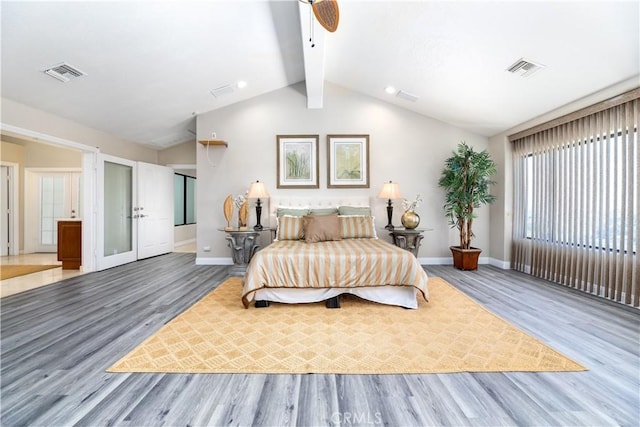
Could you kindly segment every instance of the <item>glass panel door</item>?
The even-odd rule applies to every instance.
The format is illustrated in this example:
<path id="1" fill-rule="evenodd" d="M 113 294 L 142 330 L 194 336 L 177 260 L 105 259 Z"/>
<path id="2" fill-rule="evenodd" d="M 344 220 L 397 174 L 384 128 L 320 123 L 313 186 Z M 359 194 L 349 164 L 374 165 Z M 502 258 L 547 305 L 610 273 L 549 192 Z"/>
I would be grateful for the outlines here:
<path id="1" fill-rule="evenodd" d="M 98 202 L 100 206 L 98 210 L 98 243 L 99 253 L 97 259 L 97 266 L 99 270 L 135 261 L 137 257 L 136 245 L 137 241 L 137 223 L 134 219 L 134 201 L 136 197 L 135 183 L 136 173 L 135 162 L 106 155 L 99 155 L 98 168 Z"/>
<path id="2" fill-rule="evenodd" d="M 129 166 L 111 162 L 105 162 L 104 167 L 104 214 L 105 218 L 104 225 L 104 255 L 105 257 L 131 251 L 133 247 L 132 242 L 132 231 L 133 215 L 132 197 L 133 183 L 132 179 L 133 173 L 133 168 Z"/>

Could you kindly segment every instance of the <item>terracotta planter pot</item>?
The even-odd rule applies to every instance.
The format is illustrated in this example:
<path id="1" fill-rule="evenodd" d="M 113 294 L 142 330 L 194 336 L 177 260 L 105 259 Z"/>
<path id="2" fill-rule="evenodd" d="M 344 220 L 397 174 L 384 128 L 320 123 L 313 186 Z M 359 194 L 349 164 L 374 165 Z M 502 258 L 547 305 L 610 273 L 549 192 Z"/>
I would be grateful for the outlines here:
<path id="1" fill-rule="evenodd" d="M 452 253 L 454 267 L 461 270 L 477 270 L 478 266 L 478 260 L 481 250 L 477 248 L 463 249 L 457 246 L 451 246 L 450 249 Z"/>

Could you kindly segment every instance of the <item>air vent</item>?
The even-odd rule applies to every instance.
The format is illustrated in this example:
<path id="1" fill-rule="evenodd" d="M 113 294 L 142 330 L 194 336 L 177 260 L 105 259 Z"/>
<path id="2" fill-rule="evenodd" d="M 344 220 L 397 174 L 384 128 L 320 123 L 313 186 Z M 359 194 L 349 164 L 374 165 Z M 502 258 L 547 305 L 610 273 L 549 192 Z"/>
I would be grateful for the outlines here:
<path id="1" fill-rule="evenodd" d="M 71 65 L 63 62 L 63 63 L 56 65 L 44 70 L 45 73 L 55 78 L 60 81 L 64 82 L 68 82 L 71 78 L 75 78 L 87 75 L 86 73 Z"/>
<path id="2" fill-rule="evenodd" d="M 230 85 L 225 85 L 211 90 L 210 92 L 214 97 L 219 98 L 219 97 L 233 93 L 234 91 L 233 87 Z"/>
<path id="3" fill-rule="evenodd" d="M 420 98 L 417 96 L 402 90 L 399 90 L 396 95 L 398 97 L 402 99 L 407 100 L 411 102 L 415 102 Z"/>
<path id="4" fill-rule="evenodd" d="M 537 63 L 521 58 L 508 68 L 507 67 L 507 71 L 516 74 L 518 74 L 523 77 L 527 77 L 545 67 L 544 65 Z"/>

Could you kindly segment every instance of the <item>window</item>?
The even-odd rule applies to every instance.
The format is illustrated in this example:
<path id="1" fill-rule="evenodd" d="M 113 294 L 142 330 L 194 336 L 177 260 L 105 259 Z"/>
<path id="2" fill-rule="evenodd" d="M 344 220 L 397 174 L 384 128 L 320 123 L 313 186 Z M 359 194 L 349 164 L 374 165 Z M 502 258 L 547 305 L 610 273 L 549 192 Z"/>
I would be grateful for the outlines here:
<path id="1" fill-rule="evenodd" d="M 536 129 L 513 138 L 514 204 L 513 216 L 512 265 L 514 269 L 616 301 L 640 307 L 640 264 L 637 259 L 640 236 L 640 148 L 638 142 L 638 128 L 640 116 L 640 91 L 632 91 L 630 96 L 621 96 L 614 102 L 585 110 L 584 115 L 576 114 L 565 121 Z"/>
<path id="2" fill-rule="evenodd" d="M 81 173 L 73 172 L 38 172 L 40 185 L 39 190 L 40 206 L 39 233 L 40 233 L 38 250 L 44 251 L 49 250 L 46 246 L 57 245 L 57 224 L 56 220 L 62 218 L 75 218 L 81 215 L 80 207 L 81 181 Z"/>
<path id="3" fill-rule="evenodd" d="M 638 198 L 638 174 L 633 172 L 633 159 L 626 154 L 637 150 L 637 129 L 633 129 L 629 138 L 623 137 L 621 130 L 608 136 L 591 137 L 583 141 L 566 143 L 555 149 L 545 152 L 522 156 L 526 189 L 526 200 L 525 237 L 541 239 L 558 244 L 587 247 L 591 249 L 620 250 L 619 241 L 629 241 L 633 244 L 627 250 L 637 253 L 638 242 L 631 237 L 632 227 L 625 227 L 624 224 L 638 224 L 638 212 L 629 213 L 628 205 Z M 540 208 L 543 198 L 555 213 L 541 218 Z M 574 233 L 562 232 L 576 228 L 580 231 Z M 562 206 L 572 206 L 565 213 Z M 580 180 L 580 188 L 573 190 Z"/>
<path id="4" fill-rule="evenodd" d="M 61 175 L 41 176 L 41 223 L 40 227 L 41 233 L 41 245 L 55 245 L 57 242 L 56 218 L 61 218 L 65 216 L 64 202 L 65 198 L 65 177 Z"/>
<path id="5" fill-rule="evenodd" d="M 174 205 L 174 225 L 177 226 L 192 224 L 196 224 L 196 178 L 176 173 L 174 176 L 174 187 L 175 185 L 174 196 L 175 200 Z"/>

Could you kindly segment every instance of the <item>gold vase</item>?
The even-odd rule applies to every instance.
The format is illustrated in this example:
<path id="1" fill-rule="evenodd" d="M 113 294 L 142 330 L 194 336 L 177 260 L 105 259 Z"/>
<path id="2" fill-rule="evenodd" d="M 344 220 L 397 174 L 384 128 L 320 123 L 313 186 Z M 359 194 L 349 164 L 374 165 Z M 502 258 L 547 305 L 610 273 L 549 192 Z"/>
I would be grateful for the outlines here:
<path id="1" fill-rule="evenodd" d="M 414 211 L 412 210 L 409 210 L 405 211 L 401 218 L 401 222 L 403 226 L 407 229 L 414 229 L 419 225 L 420 219 L 419 215 Z"/>

